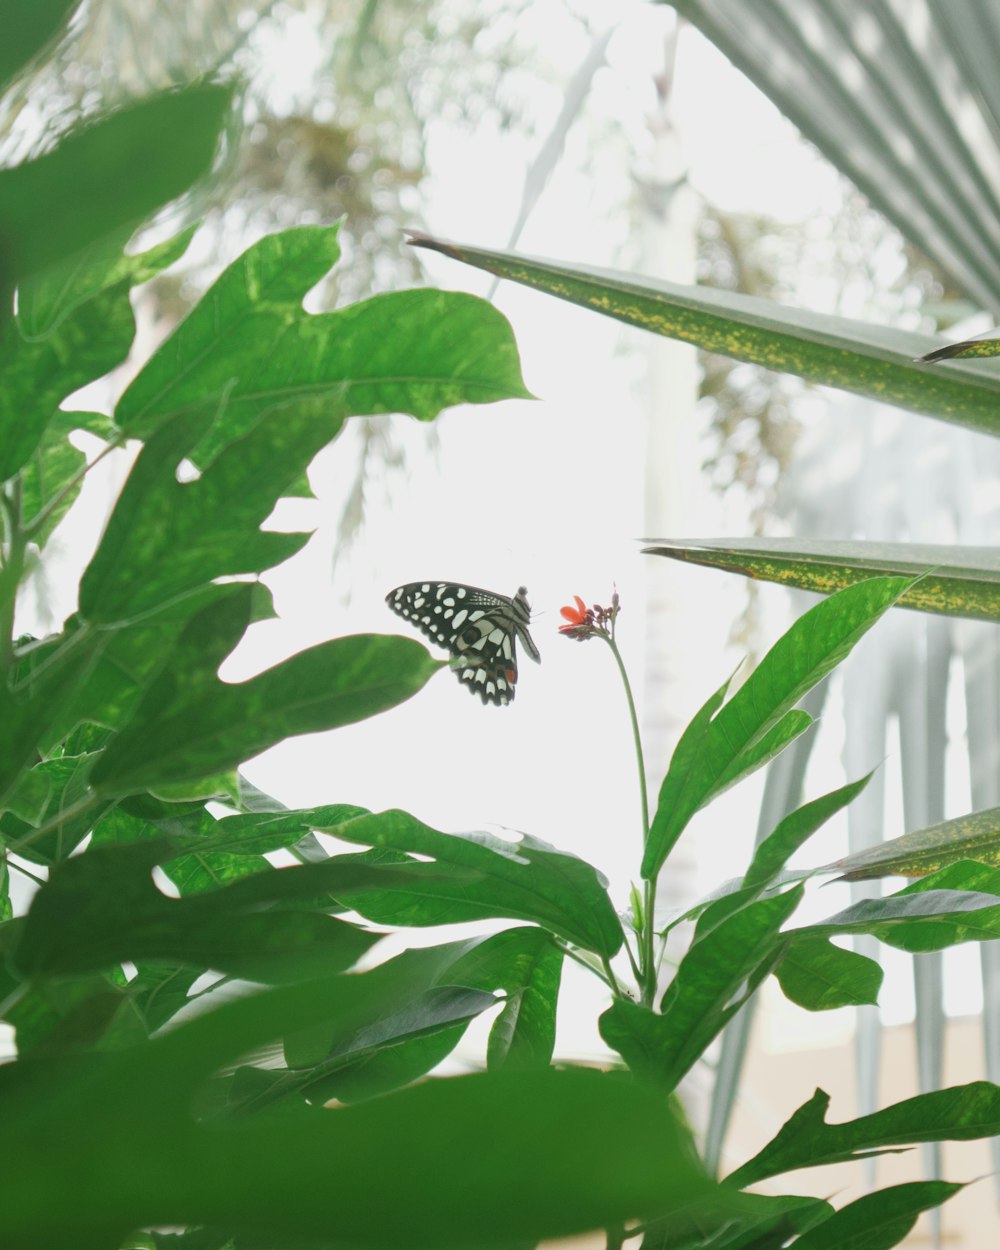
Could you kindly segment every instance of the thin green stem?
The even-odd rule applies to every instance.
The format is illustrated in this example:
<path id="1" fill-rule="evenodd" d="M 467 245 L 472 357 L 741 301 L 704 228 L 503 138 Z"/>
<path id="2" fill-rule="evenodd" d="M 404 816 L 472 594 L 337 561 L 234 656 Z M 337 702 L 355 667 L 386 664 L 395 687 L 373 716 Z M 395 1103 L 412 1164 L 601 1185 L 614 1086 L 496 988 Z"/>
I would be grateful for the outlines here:
<path id="1" fill-rule="evenodd" d="M 605 972 L 606 978 L 616 997 L 621 997 L 621 990 L 607 956 L 601 954 L 601 959 Z"/>
<path id="2" fill-rule="evenodd" d="M 13 854 L 18 854 L 25 848 L 58 829 L 61 825 L 85 812 L 90 808 L 97 807 L 102 800 L 90 795 L 82 798 L 56 814 L 53 818 L 39 826 L 15 842 L 10 842 L 8 848 Z"/>
<path id="3" fill-rule="evenodd" d="M 26 550 L 26 537 L 21 527 L 21 482 L 16 480 L 0 493 L 0 506 L 3 510 L 4 538 L 3 566 L 0 570 L 0 664 L 5 669 L 12 667 L 14 656 L 14 621 L 17 592 L 24 570 Z"/>
<path id="4" fill-rule="evenodd" d="M 649 830 L 649 808 L 646 775 L 639 723 L 634 699 L 627 672 L 614 636 L 614 623 L 610 633 L 600 635 L 607 642 L 616 661 L 626 695 L 633 737 L 637 765 L 641 807 L 642 835 L 642 847 L 645 851 Z M 654 917 L 656 882 L 645 882 L 644 891 L 644 915 L 640 942 L 638 978 L 644 1004 L 650 1006 L 655 998 L 656 984 L 656 965 L 654 945 Z"/>
<path id="5" fill-rule="evenodd" d="M 31 539 L 40 531 L 50 516 L 61 504 L 64 499 L 73 492 L 87 474 L 110 453 L 123 447 L 126 441 L 126 436 L 122 434 L 106 444 L 96 456 L 73 474 L 48 502 L 24 528 L 25 539 Z"/>

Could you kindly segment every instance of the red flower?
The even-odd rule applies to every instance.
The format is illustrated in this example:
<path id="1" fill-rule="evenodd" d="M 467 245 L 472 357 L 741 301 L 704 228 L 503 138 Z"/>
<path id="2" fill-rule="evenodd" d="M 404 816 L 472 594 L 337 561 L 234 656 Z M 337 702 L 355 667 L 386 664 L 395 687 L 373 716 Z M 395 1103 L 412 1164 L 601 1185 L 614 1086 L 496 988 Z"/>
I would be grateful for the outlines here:
<path id="1" fill-rule="evenodd" d="M 582 599 L 578 596 L 574 596 L 576 606 L 568 605 L 561 608 L 560 613 L 567 623 L 559 626 L 559 632 L 566 636 L 581 640 L 590 637 L 595 623 L 593 610 L 587 607 Z"/>
<path id="2" fill-rule="evenodd" d="M 610 609 L 597 604 L 589 608 L 579 596 L 574 596 L 575 606 L 568 605 L 561 608 L 560 613 L 567 623 L 559 626 L 559 632 L 565 636 L 579 640 L 585 640 L 598 635 L 613 641 L 615 620 L 620 609 L 619 593 L 614 589 Z"/>

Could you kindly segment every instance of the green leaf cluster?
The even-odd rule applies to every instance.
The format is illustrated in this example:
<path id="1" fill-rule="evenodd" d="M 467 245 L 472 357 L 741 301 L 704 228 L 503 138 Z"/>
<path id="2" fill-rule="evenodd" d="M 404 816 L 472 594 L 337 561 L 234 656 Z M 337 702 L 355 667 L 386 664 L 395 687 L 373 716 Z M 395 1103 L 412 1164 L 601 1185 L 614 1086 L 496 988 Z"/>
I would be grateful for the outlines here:
<path id="1" fill-rule="evenodd" d="M 219 680 L 219 669 L 250 626 L 273 612 L 259 575 L 300 551 L 309 535 L 265 528 L 279 499 L 302 488 L 310 462 L 350 418 L 398 411 L 428 422 L 449 406 L 526 395 L 510 326 L 490 305 L 466 295 L 424 289 L 379 296 L 334 312 L 306 313 L 302 300 L 340 258 L 336 226 L 307 226 L 262 238 L 233 263 L 136 375 L 110 414 L 63 410 L 66 397 L 123 362 L 136 334 L 129 293 L 183 253 L 189 233 L 134 255 L 125 251 L 137 225 L 210 169 L 230 90 L 200 83 L 89 121 L 36 158 L 0 172 L 0 426 L 0 1000 L 17 1052 L 0 1070 L 1 1244 L 25 1250 L 75 1244 L 90 1250 L 284 1250 L 288 1247 L 529 1247 L 544 1239 L 604 1227 L 611 1247 L 641 1233 L 643 1250 L 888 1247 L 961 1186 L 942 1181 L 894 1186 L 845 1205 L 745 1189 L 790 1171 L 930 1142 L 1000 1134 L 1000 1090 L 986 1081 L 920 1096 L 846 1123 L 827 1123 L 828 1095 L 818 1089 L 772 1140 L 719 1184 L 708 1173 L 676 1096 L 679 1085 L 769 974 L 808 1011 L 877 1001 L 879 966 L 837 943 L 860 933 L 913 953 L 1000 936 L 997 812 L 976 813 L 831 866 L 853 878 L 902 873 L 918 879 L 895 893 L 796 928 L 804 874 L 787 871 L 789 857 L 863 789 L 867 776 L 797 808 L 760 845 L 746 871 L 666 925 L 655 910 L 656 880 L 700 810 L 774 758 L 813 723 L 798 705 L 892 606 L 998 619 L 996 560 L 964 550 L 849 543 L 658 543 L 652 551 L 829 593 L 793 625 L 734 694 L 728 681 L 705 701 L 679 739 L 647 827 L 632 913 L 623 924 L 599 869 L 537 838 L 443 833 L 405 811 L 367 812 L 343 803 L 290 811 L 244 782 L 239 764 L 285 738 L 347 726 L 400 704 L 443 668 L 413 639 L 379 635 L 331 639 L 238 684 Z M 759 301 L 416 238 L 424 245 L 657 332 L 996 434 L 997 377 L 977 363 L 927 370 L 924 339 L 768 306 Z M 18 638 L 13 628 L 18 587 L 75 499 L 89 466 L 72 439 L 77 430 L 136 454 L 80 585 L 78 609 L 52 638 Z M 560 979 L 567 957 L 594 971 L 612 998 L 598 1025 L 624 1070 L 610 1073 L 553 1063 Z M 0 79 L 11 79 L 61 31 L 75 5 L 60 1 L 19 7 L 0 51 Z M 423 928 L 485 920 L 492 931 L 383 955 L 386 926 Z M 489 1025 L 483 1072 L 433 1075 L 475 1020 Z M 683 919 L 691 936 L 666 985 L 648 952 Z M 29 903 L 13 906 L 10 873 L 34 883 Z"/>

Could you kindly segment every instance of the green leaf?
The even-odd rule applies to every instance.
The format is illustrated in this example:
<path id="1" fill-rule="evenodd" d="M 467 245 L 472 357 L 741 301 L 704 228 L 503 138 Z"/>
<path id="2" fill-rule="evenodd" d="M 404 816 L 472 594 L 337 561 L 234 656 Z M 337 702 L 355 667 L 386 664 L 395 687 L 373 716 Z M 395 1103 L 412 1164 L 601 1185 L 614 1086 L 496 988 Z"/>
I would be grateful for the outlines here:
<path id="1" fill-rule="evenodd" d="M 9 1064 L 5 1073 L 5 1133 L 0 1164 L 11 1189 L 0 1213 L 0 1242 L 28 1246 L 120 1240 L 131 1227 L 199 1224 L 291 1239 L 312 1237 L 371 1247 L 406 1246 L 461 1250 L 560 1236 L 641 1216 L 654 1217 L 701 1196 L 718 1194 L 694 1163 L 668 1105 L 617 1074 L 577 1071 L 487 1074 L 432 1081 L 352 1107 L 286 1117 L 249 1117 L 227 1125 L 195 1122 L 190 1113 L 192 1082 L 284 1029 L 348 1016 L 364 990 L 365 978 L 339 977 L 260 995 L 208 1012 L 135 1052 L 78 1062 L 72 1070 Z M 79 1166 L 97 1140 L 102 1144 L 102 1168 L 97 1172 Z M 137 1132 L 143 1136 L 142 1169 L 135 1169 Z"/>
<path id="2" fill-rule="evenodd" d="M 944 1202 L 965 1186 L 936 1180 L 901 1184 L 867 1194 L 838 1211 L 822 1224 L 808 1232 L 795 1243 L 801 1250 L 886 1250 L 900 1244 L 913 1227 L 919 1214 Z"/>
<path id="3" fill-rule="evenodd" d="M 124 1000 L 124 994 L 104 976 L 92 975 L 70 979 L 65 978 L 31 986 L 28 992 L 17 998 L 5 1013 L 5 1021 L 14 1027 L 18 1055 L 47 1056 L 92 1047 L 105 1031 Z"/>
<path id="4" fill-rule="evenodd" d="M 745 1000 L 739 993 L 745 981 L 766 974 L 774 955 L 778 931 L 800 902 L 803 887 L 798 885 L 784 894 L 758 900 L 729 916 L 689 946 L 663 999 L 659 1016 L 627 999 L 618 999 L 599 1019 L 601 1038 L 621 1054 L 635 1075 L 668 1092 L 673 1089 Z"/>
<path id="5" fill-rule="evenodd" d="M 270 882 L 263 881 L 250 901 L 235 886 L 180 899 L 166 898 L 155 886 L 151 870 L 170 855 L 162 841 L 92 849 L 57 866 L 33 900 L 13 959 L 25 977 L 78 973 L 109 968 L 122 961 L 160 960 L 209 968 L 266 982 L 315 976 L 318 970 L 349 968 L 380 936 L 331 917 L 306 910 L 259 906 Z M 298 871 L 287 881 L 288 870 L 272 869 L 267 876 L 275 878 L 270 900 L 277 903 L 290 886 L 315 893 L 315 885 Z M 350 866 L 340 869 L 341 878 L 372 877 L 374 870 Z"/>
<path id="6" fill-rule="evenodd" d="M 87 457 L 68 440 L 74 430 L 99 427 L 108 423 L 99 413 L 57 412 L 47 426 L 38 446 L 21 473 L 21 513 L 23 524 L 32 541 L 42 546 L 76 499 L 82 484 L 82 471 Z"/>
<path id="7" fill-rule="evenodd" d="M 506 1004 L 491 1029 L 487 1052 L 489 1070 L 546 1068 L 551 1061 L 555 1043 L 557 1003 L 564 953 L 543 928 L 525 927 L 506 930 L 487 939 L 458 962 L 453 974 L 460 983 L 487 989 L 503 989 L 507 995 Z"/>
<path id="8" fill-rule="evenodd" d="M 0 830 L 21 855 L 34 863 L 49 866 L 66 858 L 89 833 L 100 814 L 100 807 L 80 804 L 88 793 L 90 770 L 99 753 L 88 753 L 80 756 L 68 755 L 45 761 L 22 773 L 17 784 L 5 802 L 9 810 L 0 815 Z M 49 830 L 41 839 L 32 835 L 44 822 Z"/>
<path id="9" fill-rule="evenodd" d="M 193 617 L 218 605 L 219 612 L 236 611 L 234 600 L 241 604 L 239 621 L 233 620 L 230 650 L 250 623 L 274 617 L 270 591 L 261 584 L 213 583 L 135 624 L 97 632 L 75 615 L 67 622 L 61 635 L 36 646 L 24 658 L 20 678 L 26 689 L 33 692 L 33 669 L 47 675 L 52 669 L 63 702 L 51 711 L 43 745 L 47 753 L 53 752 L 80 724 L 119 730 L 131 716 L 142 695 L 160 673 L 176 664 L 187 665 L 192 658 L 178 649 L 180 637 Z M 46 681 L 42 681 L 37 697 L 45 699 Z M 98 746 L 103 747 L 111 736 L 105 733 Z M 71 674 L 60 681 L 58 674 L 63 671 Z"/>
<path id="10" fill-rule="evenodd" d="M 215 85 L 197 85 L 153 97 L 121 110 L 63 139 L 53 151 L 16 167 L 0 170 L 0 286 L 7 287 L 131 223 L 135 226 L 155 210 L 182 193 L 208 169 L 214 153 L 221 124 L 230 102 L 230 91 Z"/>
<path id="11" fill-rule="evenodd" d="M 29 0 L 16 5 L 7 3 L 3 17 L 5 37 L 0 45 L 0 86 L 4 86 L 28 61 L 39 53 L 49 41 L 58 36 L 65 28 L 69 15 L 79 4 L 79 0 Z"/>
<path id="12" fill-rule="evenodd" d="M 234 644 L 246 618 L 247 600 L 236 595 L 198 614 L 185 628 L 169 667 L 148 688 L 131 720 L 106 749 L 90 777 L 97 792 L 106 797 L 133 793 L 167 783 L 200 778 L 236 765 L 289 736 L 335 728 L 376 714 L 412 696 L 442 664 L 431 659 L 423 646 L 409 639 L 377 635 L 357 635 L 316 645 L 244 682 L 233 684 L 215 681 L 215 670 Z"/>
<path id="13" fill-rule="evenodd" d="M 108 373 L 126 358 L 135 335 L 135 322 L 128 296 L 128 282 L 121 282 L 81 304 L 62 319 L 57 329 L 46 337 L 30 342 L 19 333 L 15 320 L 7 318 L 0 327 L 0 363 L 5 383 L 0 392 L 0 479 L 8 480 L 30 462 L 64 399 L 73 392 Z"/>
<path id="14" fill-rule="evenodd" d="M 1000 1088 L 984 1080 L 915 1096 L 872 1114 L 840 1124 L 826 1124 L 825 1117 L 831 1098 L 819 1088 L 808 1102 L 801 1106 L 762 1150 L 728 1177 L 725 1184 L 741 1188 L 766 1178 L 801 1168 L 846 1161 L 897 1150 L 921 1142 L 981 1139 L 1000 1133 Z"/>
<path id="15" fill-rule="evenodd" d="M 824 1200 L 793 1195 L 741 1194 L 739 1211 L 723 1210 L 711 1214 L 702 1203 L 692 1212 L 682 1212 L 646 1227 L 640 1250 L 771 1250 L 785 1244 L 793 1234 L 803 1232 L 833 1215 L 833 1208 Z"/>
<path id="16" fill-rule="evenodd" d="M 896 606 L 971 619 L 1000 620 L 1000 563 L 994 547 L 980 547 L 798 538 L 776 539 L 760 537 L 753 539 L 711 539 L 680 543 L 667 540 L 645 548 L 644 552 L 826 594 L 878 575 L 918 576 L 900 597 Z"/>
<path id="17" fill-rule="evenodd" d="M 516 396 L 529 397 L 521 377 L 516 345 L 507 320 L 486 301 L 462 293 L 414 290 L 382 295 L 333 312 L 311 315 L 302 310 L 302 297 L 323 278 L 338 257 L 337 227 L 308 226 L 270 235 L 248 249 L 219 279 L 195 309 L 153 356 L 120 400 L 115 419 L 129 436 L 146 438 L 163 423 L 184 413 L 196 413 L 206 434 L 213 419 L 217 423 L 194 459 L 203 466 L 221 447 L 250 429 L 267 410 L 308 399 L 316 410 L 324 403 L 351 416 L 402 411 L 428 421 L 448 406 L 464 402 L 483 403 Z"/>
<path id="18" fill-rule="evenodd" d="M 834 815 L 848 805 L 867 785 L 874 773 L 870 773 L 857 781 L 846 785 L 817 799 L 802 805 L 780 821 L 772 833 L 757 847 L 751 864 L 744 878 L 744 886 L 761 888 L 771 883 L 780 873 L 788 860 L 816 830 Z"/>
<path id="19" fill-rule="evenodd" d="M 403 811 L 388 811 L 318 830 L 346 841 L 368 845 L 380 852 L 389 851 L 431 857 L 434 863 L 411 862 L 415 886 L 410 892 L 370 890 L 337 893 L 342 902 L 377 923 L 423 926 L 499 917 L 527 920 L 540 925 L 578 945 L 611 958 L 621 947 L 624 937 L 618 917 L 606 891 L 606 882 L 589 863 L 524 834 L 516 841 L 506 841 L 484 832 L 456 836 L 436 831 Z M 452 866 L 472 871 L 477 879 L 451 885 L 435 871 Z M 427 887 L 418 885 L 422 869 L 427 869 Z"/>
<path id="20" fill-rule="evenodd" d="M 29 341 L 38 340 L 52 333 L 70 313 L 82 304 L 112 287 L 141 285 L 183 256 L 196 228 L 190 228 L 140 254 L 126 254 L 125 249 L 133 232 L 132 224 L 127 224 L 109 236 L 95 240 L 73 256 L 69 256 L 23 282 L 18 291 L 17 326 L 22 336 Z"/>
<path id="21" fill-rule="evenodd" d="M 353 1020 L 350 1027 L 314 1030 L 304 1038 L 285 1038 L 285 1061 L 294 1069 L 267 1090 L 267 1098 L 302 1090 L 312 1102 L 322 1102 L 334 1096 L 343 1103 L 368 1098 L 413 1081 L 438 1064 L 455 1047 L 471 1018 L 498 1002 L 490 991 L 516 983 L 521 978 L 516 957 L 528 947 L 521 934 L 541 934 L 541 930 L 512 930 L 513 938 L 504 942 L 504 934 L 408 951 L 365 975 L 372 984 L 391 979 L 396 990 L 387 1006 L 388 994 L 378 998 L 371 1017 L 359 1025 Z"/>
<path id="22" fill-rule="evenodd" d="M 819 871 L 840 871 L 844 880 L 862 880 L 894 875 L 921 877 L 963 860 L 974 860 L 995 867 L 1000 867 L 1000 808 L 992 808 L 959 817 L 900 836 L 834 862 Z"/>
<path id="23" fill-rule="evenodd" d="M 304 544 L 303 536 L 259 530 L 286 485 L 296 477 L 339 427 L 343 414 L 330 409 L 322 422 L 308 407 L 300 407 L 263 422 L 243 438 L 226 448 L 196 481 L 178 482 L 177 469 L 201 431 L 201 413 L 173 421 L 148 442 L 135 462 L 80 586 L 80 615 L 89 623 L 102 626 L 133 621 L 200 589 L 218 577 L 257 573 L 284 560 Z"/>
<path id="24" fill-rule="evenodd" d="M 881 966 L 873 960 L 852 951 L 837 947 L 826 938 L 791 938 L 775 973 L 783 992 L 789 1000 L 810 1011 L 830 1010 L 844 1006 L 876 1004 L 884 975 Z"/>
<path id="25" fill-rule="evenodd" d="M 819 314 L 738 293 L 708 287 L 680 285 L 627 274 L 466 246 L 414 234 L 411 241 L 486 271 L 659 334 L 697 345 L 702 349 L 784 372 L 993 434 L 1000 432 L 1000 377 L 986 365 L 972 362 L 941 369 L 914 364 L 914 358 L 938 345 L 935 339 L 883 326 Z"/>
<path id="26" fill-rule="evenodd" d="M 793 932 L 797 936 L 827 936 L 840 933 L 870 933 L 888 944 L 913 952 L 938 950 L 960 942 L 993 939 L 1000 931 L 1000 871 L 970 861 L 951 865 L 889 896 L 863 900 L 821 922 Z"/>
<path id="27" fill-rule="evenodd" d="M 812 721 L 804 712 L 792 712 L 793 705 L 847 656 L 853 646 L 911 584 L 904 578 L 881 578 L 851 587 L 820 603 L 801 616 L 767 654 L 752 675 L 704 728 L 697 749 L 684 754 L 677 769 L 673 761 L 662 784 L 643 859 L 642 876 L 654 879 L 692 816 L 710 800 L 767 761 Z"/>

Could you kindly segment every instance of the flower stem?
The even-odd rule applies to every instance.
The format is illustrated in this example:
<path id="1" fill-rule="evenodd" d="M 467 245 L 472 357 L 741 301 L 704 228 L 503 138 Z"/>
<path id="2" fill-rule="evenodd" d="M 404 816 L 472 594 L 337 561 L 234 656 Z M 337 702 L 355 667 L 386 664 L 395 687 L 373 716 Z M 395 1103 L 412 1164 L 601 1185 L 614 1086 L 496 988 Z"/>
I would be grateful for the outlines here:
<path id="1" fill-rule="evenodd" d="M 644 885 L 643 927 L 640 937 L 639 962 L 639 977 L 643 1003 L 648 1006 L 654 1001 L 656 988 L 656 971 L 654 917 L 656 881 L 647 881 Z M 601 635 L 607 642 L 616 661 L 625 691 L 632 730 L 637 765 L 641 807 L 642 835 L 642 847 L 644 852 L 649 832 L 649 811 L 646 775 L 640 731 L 634 698 L 626 669 L 614 637 L 613 623 L 611 633 Z"/>

